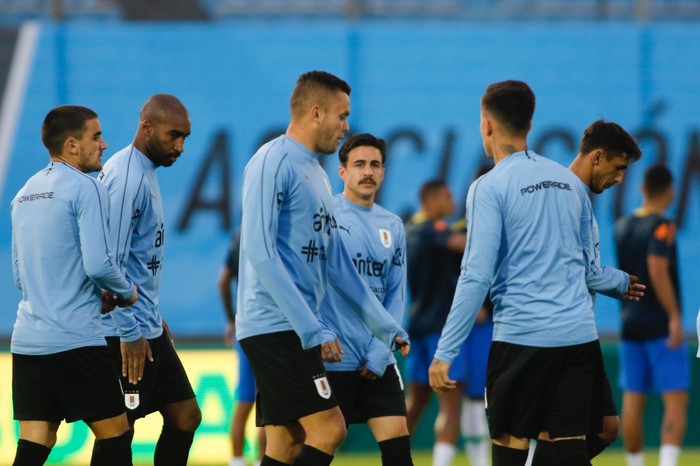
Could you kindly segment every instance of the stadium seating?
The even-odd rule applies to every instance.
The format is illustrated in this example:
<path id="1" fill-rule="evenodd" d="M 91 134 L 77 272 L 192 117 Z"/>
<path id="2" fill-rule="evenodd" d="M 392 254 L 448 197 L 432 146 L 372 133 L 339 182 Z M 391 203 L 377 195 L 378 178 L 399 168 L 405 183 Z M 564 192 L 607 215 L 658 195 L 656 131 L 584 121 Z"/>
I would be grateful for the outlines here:
<path id="1" fill-rule="evenodd" d="M 700 19 L 700 3 L 696 0 L 150 0 L 146 2 L 139 0 L 0 0 L 0 24 L 17 23 L 32 19 L 50 20 L 111 19 L 138 20 L 223 20 L 241 17 L 279 18 L 284 17 L 369 18 L 445 18 L 473 20 L 542 19 L 636 19 L 641 20 Z"/>

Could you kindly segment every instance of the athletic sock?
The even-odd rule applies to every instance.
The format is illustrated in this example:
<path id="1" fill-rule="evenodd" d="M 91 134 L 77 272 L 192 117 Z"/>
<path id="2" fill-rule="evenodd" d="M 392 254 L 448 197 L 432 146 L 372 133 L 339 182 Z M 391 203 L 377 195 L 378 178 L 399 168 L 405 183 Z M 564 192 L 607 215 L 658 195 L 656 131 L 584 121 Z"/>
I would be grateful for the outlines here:
<path id="1" fill-rule="evenodd" d="M 662 444 L 660 448 L 659 457 L 659 466 L 677 466 L 681 450 L 680 446 L 669 444 Z"/>
<path id="2" fill-rule="evenodd" d="M 433 453 L 433 466 L 450 466 L 452 462 L 456 452 L 456 448 L 454 444 L 449 443 L 445 442 L 436 442 L 434 446 Z"/>
<path id="3" fill-rule="evenodd" d="M 592 459 L 598 455 L 610 445 L 609 443 L 597 435 L 589 435 L 586 440 L 589 458 Z"/>
<path id="4" fill-rule="evenodd" d="M 93 450 L 93 455 L 91 463 L 97 466 L 119 466 L 132 465 L 132 456 L 131 443 L 132 435 L 131 431 L 125 431 L 122 435 L 115 437 L 97 440 L 95 442 Z"/>
<path id="5" fill-rule="evenodd" d="M 410 438 L 407 434 L 406 436 L 397 437 L 379 442 L 378 443 L 381 452 L 382 464 L 384 466 L 413 466 L 413 464 L 410 449 Z"/>
<path id="6" fill-rule="evenodd" d="M 265 455 L 262 460 L 260 464 L 260 466 L 291 466 L 286 463 L 281 462 L 269 457 Z"/>
<path id="7" fill-rule="evenodd" d="M 634 453 L 628 452 L 627 451 L 626 456 L 627 466 L 644 466 L 644 455 L 642 451 Z"/>
<path id="8" fill-rule="evenodd" d="M 494 444 L 492 444 L 492 466 L 523 466 L 527 458 L 528 450 L 520 450 L 506 447 Z"/>
<path id="9" fill-rule="evenodd" d="M 537 442 L 532 459 L 532 466 L 557 466 L 556 449 L 555 451 L 554 442 L 541 440 Z"/>
<path id="10" fill-rule="evenodd" d="M 51 451 L 51 448 L 45 446 L 25 439 L 18 439 L 17 446 L 16 455 L 12 466 L 40 466 L 45 463 Z"/>
<path id="11" fill-rule="evenodd" d="M 590 464 L 586 442 L 584 439 L 572 439 L 570 440 L 560 440 L 553 442 L 551 442 L 554 450 L 556 464 L 570 466 L 589 466 Z M 538 464 L 535 458 L 534 465 Z"/>
<path id="12" fill-rule="evenodd" d="M 229 461 L 229 466 L 245 466 L 245 459 L 242 457 L 231 457 Z"/>
<path id="13" fill-rule="evenodd" d="M 301 451 L 292 464 L 292 466 L 329 466 L 333 459 L 333 455 L 328 454 L 308 445 L 304 444 Z"/>
<path id="14" fill-rule="evenodd" d="M 194 432 L 185 431 L 164 426 L 163 427 L 155 449 L 154 456 L 154 466 L 186 466 L 190 449 L 194 436 Z"/>

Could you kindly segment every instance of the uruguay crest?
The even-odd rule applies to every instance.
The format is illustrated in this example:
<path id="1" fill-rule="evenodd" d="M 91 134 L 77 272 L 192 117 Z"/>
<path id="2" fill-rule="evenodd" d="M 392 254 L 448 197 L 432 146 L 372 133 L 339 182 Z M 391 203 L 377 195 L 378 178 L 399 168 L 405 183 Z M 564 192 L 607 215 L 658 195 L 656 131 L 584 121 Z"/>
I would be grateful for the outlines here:
<path id="1" fill-rule="evenodd" d="M 331 389 L 328 381 L 326 376 L 325 376 L 314 379 L 318 394 L 325 399 L 329 399 L 331 395 Z"/>
<path id="2" fill-rule="evenodd" d="M 131 393 L 126 393 L 124 394 L 125 400 L 125 405 L 128 409 L 133 410 L 137 408 L 139 406 L 140 402 L 139 394 L 138 392 L 135 392 Z"/>
<path id="3" fill-rule="evenodd" d="M 392 245 L 392 240 L 391 233 L 389 230 L 380 228 L 379 230 L 379 234 L 382 245 L 386 248 L 390 248 Z"/>

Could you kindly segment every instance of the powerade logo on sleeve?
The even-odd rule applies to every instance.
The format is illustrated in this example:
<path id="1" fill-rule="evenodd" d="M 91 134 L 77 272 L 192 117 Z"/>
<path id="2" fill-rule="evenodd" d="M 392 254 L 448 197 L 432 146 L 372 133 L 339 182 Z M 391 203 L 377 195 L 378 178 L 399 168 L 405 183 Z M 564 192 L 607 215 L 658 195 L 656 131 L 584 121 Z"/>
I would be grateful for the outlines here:
<path id="1" fill-rule="evenodd" d="M 542 182 L 525 187 L 520 189 L 520 192 L 523 196 L 527 194 L 533 193 L 540 190 L 547 189 L 556 189 L 571 190 L 571 186 L 567 183 L 556 181 L 542 181 Z"/>
<path id="2" fill-rule="evenodd" d="M 51 199 L 55 196 L 53 192 L 46 192 L 42 193 L 39 193 L 19 196 L 17 199 L 17 202 L 20 203 L 27 201 L 31 201 L 47 199 Z"/>

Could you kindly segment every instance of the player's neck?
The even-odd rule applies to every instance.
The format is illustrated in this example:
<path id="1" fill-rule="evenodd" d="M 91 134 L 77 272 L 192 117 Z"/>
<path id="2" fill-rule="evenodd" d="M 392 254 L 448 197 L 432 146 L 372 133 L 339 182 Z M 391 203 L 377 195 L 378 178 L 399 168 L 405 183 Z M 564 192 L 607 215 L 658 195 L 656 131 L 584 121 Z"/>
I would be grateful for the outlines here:
<path id="1" fill-rule="evenodd" d="M 665 212 L 667 207 L 667 203 L 663 200 L 651 199 L 645 199 L 642 204 L 639 210 L 647 214 L 657 214 L 661 215 Z"/>
<path id="2" fill-rule="evenodd" d="M 354 204 L 364 207 L 368 208 L 373 206 L 374 202 L 375 196 L 371 196 L 370 198 L 365 199 L 361 197 L 355 195 L 349 190 L 345 189 L 342 194 L 345 199 Z"/>

